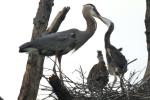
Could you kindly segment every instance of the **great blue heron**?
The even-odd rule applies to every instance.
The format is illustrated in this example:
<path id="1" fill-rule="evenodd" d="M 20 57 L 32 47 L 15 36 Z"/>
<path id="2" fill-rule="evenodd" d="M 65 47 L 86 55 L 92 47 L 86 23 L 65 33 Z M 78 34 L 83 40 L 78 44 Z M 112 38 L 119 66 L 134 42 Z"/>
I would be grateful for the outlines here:
<path id="1" fill-rule="evenodd" d="M 76 51 L 77 50 L 95 33 L 97 26 L 97 24 L 94 18 L 95 17 L 99 18 L 100 15 L 96 9 L 97 8 L 93 5 L 91 4 L 87 4 L 83 6 L 83 11 L 82 9 L 83 17 L 85 18 L 87 25 L 86 29 L 85 31 L 81 31 L 77 29 L 70 29 L 65 31 L 53 33 L 49 34 L 26 43 L 20 46 L 20 48 L 19 52 L 37 52 L 42 55 L 48 56 L 52 56 L 55 55 L 56 57 L 55 63 L 58 58 L 59 65 L 60 79 L 62 79 L 61 68 L 61 59 L 63 55 L 68 53 L 68 52 L 72 50 Z M 56 74 L 55 68 L 55 64 L 53 68 L 53 69 Z"/>
<path id="2" fill-rule="evenodd" d="M 88 87 L 92 94 L 94 93 L 92 92 L 99 92 L 97 91 L 102 92 L 103 89 L 107 84 L 109 80 L 108 77 L 108 73 L 105 63 L 103 59 L 103 55 L 101 51 L 97 51 L 98 55 L 97 53 L 97 57 L 99 61 L 99 62 L 93 66 L 89 73 L 87 80 L 87 83 Z"/>
<path id="3" fill-rule="evenodd" d="M 114 75 L 114 81 L 112 86 L 114 86 L 114 84 L 115 84 L 117 80 L 117 76 L 121 77 L 120 78 L 120 85 L 122 85 L 123 81 L 122 79 L 127 70 L 127 61 L 125 57 L 121 52 L 122 48 L 117 49 L 117 48 L 110 43 L 110 36 L 114 29 L 114 23 L 110 20 L 104 17 L 100 16 L 100 18 L 104 24 L 106 24 L 108 27 L 108 29 L 105 35 L 105 39 L 104 37 L 105 43 L 106 55 L 108 66 L 108 70 L 110 74 Z"/>

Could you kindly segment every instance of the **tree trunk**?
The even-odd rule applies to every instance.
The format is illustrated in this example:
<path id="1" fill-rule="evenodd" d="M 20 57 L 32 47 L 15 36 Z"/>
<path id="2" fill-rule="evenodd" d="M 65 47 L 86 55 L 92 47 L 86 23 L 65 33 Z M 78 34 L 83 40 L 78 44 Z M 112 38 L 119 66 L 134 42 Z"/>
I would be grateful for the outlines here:
<path id="1" fill-rule="evenodd" d="M 29 55 L 26 67 L 26 69 L 22 83 L 21 90 L 20 88 L 20 93 L 18 97 L 18 100 L 36 100 L 37 95 L 39 87 L 39 85 L 43 72 L 43 66 L 44 58 L 46 57 L 41 56 L 38 54 L 31 54 L 33 55 Z M 39 7 L 35 18 L 34 19 L 33 24 L 34 22 L 34 26 L 32 34 L 32 39 L 34 39 L 40 37 L 42 32 L 46 31 L 50 15 L 52 9 L 53 3 L 54 0 L 40 0 Z"/>
<path id="2" fill-rule="evenodd" d="M 148 58 L 146 71 L 142 81 L 141 85 L 139 89 L 139 93 L 140 92 L 144 94 L 141 96 L 145 97 L 149 97 L 150 95 L 150 0 L 146 0 L 146 8 L 145 21 L 146 33 L 145 31 L 146 36 L 147 48 L 148 54 Z M 142 99 L 145 100 L 149 100 L 149 98 L 144 98 L 146 99 Z"/>
<path id="3" fill-rule="evenodd" d="M 150 76 L 150 0 L 146 0 L 146 8 L 145 21 L 146 33 L 145 31 L 146 37 L 147 46 L 148 54 L 148 59 L 146 71 L 144 76 L 143 81 L 147 80 Z"/>

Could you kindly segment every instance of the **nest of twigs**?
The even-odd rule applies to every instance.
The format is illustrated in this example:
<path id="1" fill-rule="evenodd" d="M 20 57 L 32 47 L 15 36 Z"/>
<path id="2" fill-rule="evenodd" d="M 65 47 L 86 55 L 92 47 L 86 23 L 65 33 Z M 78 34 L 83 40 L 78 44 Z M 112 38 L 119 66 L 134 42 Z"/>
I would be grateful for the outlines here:
<path id="1" fill-rule="evenodd" d="M 143 92 L 143 89 L 145 88 L 142 88 L 141 81 L 137 81 L 139 80 L 139 76 L 137 72 L 134 72 L 130 73 L 130 75 L 128 79 L 123 79 L 124 85 L 124 90 L 123 92 L 120 86 L 118 81 L 115 85 L 115 87 L 110 87 L 112 86 L 111 84 L 113 83 L 108 83 L 106 87 L 101 91 L 95 89 L 95 91 L 91 96 L 91 92 L 88 89 L 86 81 L 85 73 L 83 71 L 81 65 L 80 68 L 78 70 L 74 70 L 79 74 L 81 79 L 80 82 L 75 82 L 68 77 L 68 76 L 63 73 L 63 81 L 67 90 L 73 98 L 74 97 L 78 97 L 89 98 L 87 99 L 81 99 L 82 100 L 150 100 L 150 95 Z M 41 85 L 40 88 L 41 93 L 45 93 L 42 99 L 39 100 L 58 100 L 58 98 L 55 94 L 52 87 L 51 86 L 49 82 L 49 77 L 51 76 L 45 75 L 42 76 L 48 81 L 49 85 Z M 150 85 L 148 88 L 150 89 Z M 39 97 L 41 96 L 39 93 Z M 77 100 L 81 100 L 79 99 L 77 99 Z M 46 94 L 45 92 L 46 90 Z"/>

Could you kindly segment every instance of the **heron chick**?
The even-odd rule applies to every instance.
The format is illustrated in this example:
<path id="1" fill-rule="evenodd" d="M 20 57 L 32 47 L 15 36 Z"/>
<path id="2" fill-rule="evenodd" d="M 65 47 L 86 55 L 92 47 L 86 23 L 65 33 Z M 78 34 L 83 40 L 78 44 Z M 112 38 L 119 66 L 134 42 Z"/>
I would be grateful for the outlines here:
<path id="1" fill-rule="evenodd" d="M 96 9 L 97 8 L 93 5 L 91 4 L 87 4 L 83 6 L 83 11 L 82 9 L 83 17 L 85 18 L 87 25 L 86 30 L 84 31 L 79 30 L 74 28 L 73 29 L 69 29 L 64 31 L 53 33 L 40 37 L 29 42 L 25 43 L 18 48 L 20 48 L 19 52 L 26 52 L 33 53 L 37 52 L 41 55 L 47 56 L 51 56 L 55 55 L 56 56 L 55 63 L 57 59 L 58 60 L 59 66 L 60 79 L 62 80 L 61 67 L 61 60 L 62 56 L 66 54 L 72 50 L 76 51 L 77 50 L 89 40 L 95 32 L 97 27 L 97 24 L 94 18 L 94 17 L 99 18 L 100 15 Z M 55 66 L 55 64 L 53 68 L 54 73 L 56 73 Z M 80 22 L 79 23 L 80 25 Z"/>
<path id="2" fill-rule="evenodd" d="M 114 29 L 114 24 L 111 20 L 104 17 L 100 16 L 101 21 L 105 24 L 107 25 L 108 29 L 106 33 L 105 34 L 104 40 L 105 42 L 106 58 L 107 58 L 108 70 L 111 75 L 114 75 L 114 81 L 112 87 L 113 87 L 117 80 L 117 76 L 119 76 L 120 80 L 120 85 L 123 91 L 123 77 L 124 75 L 127 71 L 127 61 L 125 57 L 121 52 L 122 48 L 117 49 L 116 47 L 111 44 L 110 40 L 110 36 Z"/>
<path id="3" fill-rule="evenodd" d="M 95 92 L 102 92 L 103 89 L 107 84 L 109 80 L 108 77 L 108 72 L 106 67 L 105 62 L 103 58 L 103 55 L 101 51 L 97 51 L 97 53 L 98 63 L 93 66 L 89 73 L 87 80 L 88 89 L 90 90 L 92 94 Z"/>

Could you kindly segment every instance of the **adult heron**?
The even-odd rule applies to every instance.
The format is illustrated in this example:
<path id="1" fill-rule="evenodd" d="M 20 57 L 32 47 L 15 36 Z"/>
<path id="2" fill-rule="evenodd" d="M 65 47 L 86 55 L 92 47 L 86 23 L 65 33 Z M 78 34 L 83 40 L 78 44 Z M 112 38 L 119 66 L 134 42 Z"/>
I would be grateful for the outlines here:
<path id="1" fill-rule="evenodd" d="M 108 72 L 106 67 L 105 62 L 103 58 L 103 55 L 101 51 L 97 51 L 97 53 L 98 63 L 93 66 L 89 73 L 87 80 L 87 85 L 92 94 L 95 92 L 102 92 L 103 89 L 107 84 L 109 80 L 108 77 Z"/>
<path id="2" fill-rule="evenodd" d="M 127 71 L 127 61 L 125 57 L 121 52 L 122 48 L 117 49 L 116 47 L 111 44 L 110 40 L 110 36 L 114 29 L 114 24 L 111 20 L 104 17 L 100 16 L 100 18 L 104 24 L 106 24 L 108 27 L 108 29 L 106 33 L 105 32 L 104 42 L 105 40 L 105 45 L 106 55 L 108 66 L 108 70 L 111 75 L 114 75 L 114 81 L 112 86 L 114 86 L 114 84 L 115 84 L 117 80 L 117 76 L 119 76 L 120 80 L 120 84 L 122 89 L 123 89 L 123 79 L 122 79 L 124 75 Z"/>
<path id="3" fill-rule="evenodd" d="M 93 5 L 91 4 L 87 4 L 83 6 L 83 11 L 82 9 L 83 17 L 85 18 L 87 25 L 86 29 L 87 30 L 83 31 L 76 29 L 70 29 L 65 31 L 53 33 L 43 36 L 31 41 L 24 44 L 20 46 L 20 48 L 19 52 L 26 52 L 33 53 L 37 52 L 41 55 L 47 56 L 51 56 L 55 55 L 56 57 L 55 62 L 56 62 L 58 58 L 59 67 L 60 79 L 62 79 L 61 68 L 61 59 L 64 54 L 66 54 L 72 50 L 76 51 L 77 50 L 86 42 L 87 42 L 90 37 L 95 33 L 97 26 L 97 24 L 94 18 L 95 17 L 99 18 L 100 15 L 96 9 L 97 8 Z M 55 64 L 53 68 L 54 73 L 56 73 L 55 66 Z"/>

